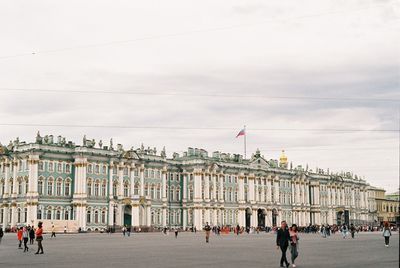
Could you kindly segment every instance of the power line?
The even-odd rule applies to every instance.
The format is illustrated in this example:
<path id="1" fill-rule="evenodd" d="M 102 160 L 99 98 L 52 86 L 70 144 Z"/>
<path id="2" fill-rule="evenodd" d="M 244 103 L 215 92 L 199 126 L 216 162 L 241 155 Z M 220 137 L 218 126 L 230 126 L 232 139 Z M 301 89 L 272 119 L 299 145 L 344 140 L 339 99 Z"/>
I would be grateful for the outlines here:
<path id="1" fill-rule="evenodd" d="M 110 125 L 95 125 L 73 124 L 55 124 L 33 123 L 0 123 L 0 125 L 5 126 L 35 127 L 55 127 L 78 128 L 99 128 L 122 129 L 157 129 L 180 130 L 224 130 L 237 131 L 239 128 L 229 127 L 195 127 L 173 126 L 148 126 Z M 389 132 L 398 132 L 398 129 L 344 129 L 334 128 L 330 129 L 316 128 L 249 128 L 248 131 L 305 131 L 328 132 Z"/>
<path id="2" fill-rule="evenodd" d="M 186 31 L 182 32 L 148 36 L 139 38 L 107 42 L 91 44 L 68 47 L 53 49 L 35 51 L 10 55 L 0 56 L 0 59 L 4 59 L 27 56 L 38 55 L 36 54 L 54 53 L 77 49 L 85 49 L 97 47 L 101 47 L 133 43 L 141 41 L 150 40 L 173 37 L 177 37 L 182 36 L 202 33 L 223 31 L 233 29 L 246 27 L 258 25 L 263 24 L 270 22 L 279 21 L 283 22 L 287 21 L 303 19 L 322 16 L 336 14 L 361 11 L 376 7 L 383 6 L 394 3 L 395 1 L 387 3 L 372 5 L 365 7 L 357 9 L 349 10 L 341 10 L 329 11 L 312 14 L 308 14 L 294 17 L 290 18 L 274 18 L 268 19 L 253 23 L 232 25 L 219 27 Z"/>
<path id="3" fill-rule="evenodd" d="M 69 90 L 65 89 L 59 90 L 52 89 L 30 88 L 0 88 L 0 91 L 21 92 L 29 92 L 52 93 L 57 94 L 61 93 L 72 94 L 111 94 L 122 95 L 165 96 L 173 96 L 196 97 L 205 97 L 228 98 L 254 98 L 292 100 L 300 100 L 323 101 L 348 101 L 371 102 L 400 102 L 400 99 L 374 98 L 365 98 L 359 97 L 355 98 L 349 97 L 327 97 L 293 96 L 277 96 L 259 95 L 229 94 L 201 93 L 172 92 L 156 92 L 134 91 L 122 91 L 100 90 Z"/>

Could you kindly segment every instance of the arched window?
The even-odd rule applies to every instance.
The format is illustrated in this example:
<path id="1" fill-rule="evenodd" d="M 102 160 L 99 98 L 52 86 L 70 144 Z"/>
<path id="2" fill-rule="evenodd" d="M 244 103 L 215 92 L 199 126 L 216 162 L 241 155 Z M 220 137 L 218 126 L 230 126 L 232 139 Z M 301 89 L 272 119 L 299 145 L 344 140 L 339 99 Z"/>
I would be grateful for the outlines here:
<path id="1" fill-rule="evenodd" d="M 62 172 L 62 163 L 58 163 L 57 168 L 57 172 L 60 173 Z"/>
<path id="2" fill-rule="evenodd" d="M 98 211 L 95 211 L 94 216 L 94 220 L 96 224 L 99 222 L 99 215 Z"/>
<path id="3" fill-rule="evenodd" d="M 115 182 L 114 181 L 112 190 L 113 192 L 113 196 L 117 196 L 117 183 Z"/>
<path id="4" fill-rule="evenodd" d="M 56 190 L 56 195 L 58 196 L 62 195 L 61 194 L 62 183 L 61 180 L 59 180 L 57 181 Z"/>
<path id="5" fill-rule="evenodd" d="M 51 220 L 52 216 L 52 213 L 50 209 L 48 209 L 47 212 L 47 220 Z"/>
<path id="6" fill-rule="evenodd" d="M 87 195 L 90 196 L 92 195 L 92 183 L 93 182 L 89 181 L 87 183 Z"/>
<path id="7" fill-rule="evenodd" d="M 52 181 L 48 181 L 47 186 L 47 193 L 48 195 L 52 195 L 53 193 L 53 183 Z"/>
<path id="8" fill-rule="evenodd" d="M 134 195 L 138 195 L 139 193 L 138 194 L 139 190 L 139 185 L 140 184 L 136 183 L 134 185 Z"/>
<path id="9" fill-rule="evenodd" d="M 193 189 L 191 186 L 189 189 L 189 200 L 193 200 Z"/>
<path id="10" fill-rule="evenodd" d="M 127 197 L 129 196 L 129 184 L 126 182 L 124 185 L 124 196 Z"/>
<path id="11" fill-rule="evenodd" d="M 64 220 L 69 220 L 69 210 L 65 210 L 64 213 Z"/>
<path id="12" fill-rule="evenodd" d="M 157 185 L 157 190 L 156 188 L 157 192 L 157 197 L 155 198 L 160 199 L 161 199 L 161 195 L 159 194 L 161 194 L 160 187 L 161 186 Z"/>
<path id="13" fill-rule="evenodd" d="M 23 186 L 22 182 L 20 180 L 18 183 L 18 194 L 22 194 L 23 192 L 22 186 Z"/>
<path id="14" fill-rule="evenodd" d="M 180 201 L 180 187 L 177 187 L 176 192 L 176 201 Z"/>
<path id="15" fill-rule="evenodd" d="M 106 222 L 106 211 L 103 210 L 101 214 L 101 222 L 104 223 Z"/>
<path id="16" fill-rule="evenodd" d="M 66 166 L 66 173 L 70 173 L 71 171 L 71 165 L 70 164 L 66 164 L 65 168 Z"/>
<path id="17" fill-rule="evenodd" d="M 169 193 L 169 199 L 170 201 L 174 201 L 174 193 L 175 189 L 174 186 L 171 186 Z"/>
<path id="18" fill-rule="evenodd" d="M 37 219 L 40 220 L 42 219 L 42 210 L 43 209 L 39 208 L 37 210 Z"/>
<path id="19" fill-rule="evenodd" d="M 95 183 L 94 190 L 94 194 L 95 196 L 99 196 L 99 189 L 100 185 L 99 187 L 99 181 L 96 181 Z"/>
<path id="20" fill-rule="evenodd" d="M 40 180 L 38 182 L 38 193 L 39 195 L 43 195 L 43 182 L 44 181 Z"/>
<path id="21" fill-rule="evenodd" d="M 154 190 L 155 186 L 156 185 L 152 185 L 151 188 L 151 193 L 150 194 L 152 199 L 155 199 L 155 188 Z"/>
<path id="22" fill-rule="evenodd" d="M 105 180 L 102 184 L 102 188 L 101 193 L 102 196 L 106 196 L 106 182 Z"/>
<path id="23" fill-rule="evenodd" d="M 28 211 L 27 213 L 27 208 L 24 208 L 24 222 L 27 222 L 27 215 Z"/>
<path id="24" fill-rule="evenodd" d="M 89 223 L 91 222 L 91 212 L 89 209 L 87 212 L 87 221 L 86 219 L 87 223 Z"/>
<path id="25" fill-rule="evenodd" d="M 25 194 L 27 194 L 29 190 L 29 182 L 27 178 L 25 181 Z"/>
<path id="26" fill-rule="evenodd" d="M 62 211 L 58 210 L 56 212 L 56 220 L 60 220 L 61 218 L 61 212 Z"/>
<path id="27" fill-rule="evenodd" d="M 64 190 L 64 194 L 65 196 L 69 196 L 70 194 L 70 182 L 68 179 L 65 183 Z"/>
<path id="28" fill-rule="evenodd" d="M 17 222 L 20 223 L 21 221 L 21 210 L 22 209 L 18 208 L 17 213 Z"/>

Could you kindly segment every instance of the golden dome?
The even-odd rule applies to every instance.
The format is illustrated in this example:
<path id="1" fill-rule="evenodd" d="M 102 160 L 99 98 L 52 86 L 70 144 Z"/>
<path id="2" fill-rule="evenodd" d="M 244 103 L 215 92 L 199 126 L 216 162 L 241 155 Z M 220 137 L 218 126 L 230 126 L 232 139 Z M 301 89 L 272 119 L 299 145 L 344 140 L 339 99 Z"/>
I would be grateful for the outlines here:
<path id="1" fill-rule="evenodd" d="M 288 162 L 287 155 L 286 157 L 285 152 L 286 151 L 282 150 L 282 153 L 280 157 L 280 163 L 283 164 L 287 164 Z"/>

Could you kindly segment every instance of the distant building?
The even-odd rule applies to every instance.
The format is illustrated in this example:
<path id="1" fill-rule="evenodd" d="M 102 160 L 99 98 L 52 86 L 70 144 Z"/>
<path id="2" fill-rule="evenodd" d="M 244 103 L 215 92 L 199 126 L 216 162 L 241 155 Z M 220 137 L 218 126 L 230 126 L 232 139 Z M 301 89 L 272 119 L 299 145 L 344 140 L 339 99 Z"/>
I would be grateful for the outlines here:
<path id="1" fill-rule="evenodd" d="M 349 172 L 336 174 L 320 169 L 313 170 L 289 164 L 286 156 L 283 152 L 279 160 L 268 160 L 257 150 L 250 159 L 243 159 L 242 155 L 214 152 L 210 155 L 204 149 L 190 148 L 182 155 L 175 153 L 168 159 L 164 148 L 158 155 L 156 148 L 141 148 L 124 150 L 122 145 L 114 146 L 112 141 L 106 146 L 84 137 L 82 145 L 75 145 L 59 135 L 56 140 L 52 135 L 40 136 L 39 132 L 36 141 L 31 143 L 21 142 L 17 139 L 6 146 L 0 146 L 0 223 L 4 228 L 25 224 L 36 224 L 39 220 L 48 225 L 65 226 L 74 231 L 78 229 L 91 231 L 100 230 L 110 226 L 121 226 L 126 225 L 148 229 L 166 226 L 201 229 L 207 221 L 214 225 L 234 225 L 261 227 L 279 225 L 281 220 L 304 226 L 311 224 L 340 224 L 344 223 L 367 224 L 377 224 L 375 190 L 366 181 Z"/>
<path id="2" fill-rule="evenodd" d="M 400 213 L 399 192 L 387 195 L 385 195 L 385 190 L 383 189 L 376 188 L 375 190 L 376 194 L 377 218 L 380 225 L 381 225 L 385 222 L 389 222 L 391 224 L 395 224 L 400 226 Z"/>

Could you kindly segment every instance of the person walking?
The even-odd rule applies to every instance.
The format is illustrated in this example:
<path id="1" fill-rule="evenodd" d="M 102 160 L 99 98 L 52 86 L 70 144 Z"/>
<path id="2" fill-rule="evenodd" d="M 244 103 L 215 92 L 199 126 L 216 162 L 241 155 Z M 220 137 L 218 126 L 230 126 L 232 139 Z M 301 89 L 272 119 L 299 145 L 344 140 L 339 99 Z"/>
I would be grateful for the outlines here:
<path id="1" fill-rule="evenodd" d="M 354 225 L 353 226 L 353 222 L 350 227 L 350 231 L 352 239 L 356 238 L 355 237 L 355 233 L 356 229 Z"/>
<path id="2" fill-rule="evenodd" d="M 345 239 L 347 235 L 347 228 L 346 224 L 343 224 L 341 230 L 342 230 L 342 234 L 344 240 Z"/>
<path id="3" fill-rule="evenodd" d="M 175 238 L 179 237 L 178 236 L 178 228 L 176 228 L 175 231 Z"/>
<path id="4" fill-rule="evenodd" d="M 0 243 L 3 236 L 4 236 L 4 232 L 1 226 L 0 229 Z"/>
<path id="5" fill-rule="evenodd" d="M 22 237 L 23 235 L 24 248 L 24 252 L 27 252 L 29 249 L 27 245 L 29 238 L 29 233 L 28 228 L 24 227 L 23 228 L 23 233 Z"/>
<path id="6" fill-rule="evenodd" d="M 206 233 L 206 243 L 209 243 L 209 240 L 211 228 L 209 224 L 208 223 L 207 221 L 204 229 Z"/>
<path id="7" fill-rule="evenodd" d="M 290 251 L 291 255 L 292 267 L 296 267 L 295 262 L 295 260 L 298 256 L 298 243 L 299 239 L 298 234 L 298 229 L 296 224 L 293 224 L 291 228 L 289 229 L 290 239 Z"/>
<path id="8" fill-rule="evenodd" d="M 239 235 L 240 233 L 240 228 L 239 223 L 236 227 L 236 234 Z"/>
<path id="9" fill-rule="evenodd" d="M 34 254 L 44 254 L 43 245 L 42 246 L 43 237 L 43 233 L 42 222 L 39 222 L 38 225 L 38 227 L 35 234 L 36 234 L 36 240 L 38 243 L 38 249 L 36 253 Z"/>
<path id="10" fill-rule="evenodd" d="M 383 235 L 385 240 L 385 247 L 389 247 L 389 241 L 391 234 L 392 236 L 391 232 L 388 222 L 385 222 L 383 231 Z"/>
<path id="11" fill-rule="evenodd" d="M 68 227 L 64 226 L 64 234 L 68 233 L 67 232 L 67 228 Z"/>
<path id="12" fill-rule="evenodd" d="M 127 230 L 127 236 L 130 237 L 131 232 L 131 228 L 129 225 L 126 230 Z"/>
<path id="13" fill-rule="evenodd" d="M 22 227 L 21 227 L 17 229 L 17 238 L 19 242 L 19 244 L 18 249 L 22 249 L 23 233 Z"/>
<path id="14" fill-rule="evenodd" d="M 280 262 L 280 267 L 284 267 L 284 262 L 286 265 L 286 267 L 289 267 L 289 262 L 288 262 L 286 257 L 286 253 L 289 243 L 290 239 L 290 235 L 288 230 L 286 221 L 282 221 L 281 223 L 281 227 L 277 232 L 277 240 L 276 238 L 277 249 L 281 249 L 282 254 Z"/>
<path id="15" fill-rule="evenodd" d="M 2 227 L 0 227 L 0 243 L 1 245 L 2 236 L 3 238 L 4 234 Z"/>
<path id="16" fill-rule="evenodd" d="M 55 228 L 55 227 L 53 224 L 52 227 L 51 232 L 52 230 L 51 238 L 54 237 L 56 237 Z"/>
<path id="17" fill-rule="evenodd" d="M 35 231 L 33 227 L 34 226 L 32 226 L 29 231 L 30 244 L 34 244 L 35 235 Z"/>

